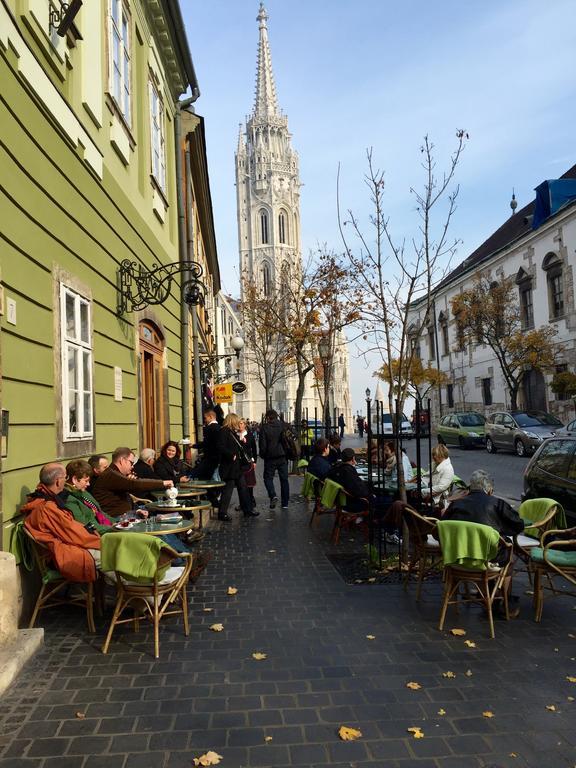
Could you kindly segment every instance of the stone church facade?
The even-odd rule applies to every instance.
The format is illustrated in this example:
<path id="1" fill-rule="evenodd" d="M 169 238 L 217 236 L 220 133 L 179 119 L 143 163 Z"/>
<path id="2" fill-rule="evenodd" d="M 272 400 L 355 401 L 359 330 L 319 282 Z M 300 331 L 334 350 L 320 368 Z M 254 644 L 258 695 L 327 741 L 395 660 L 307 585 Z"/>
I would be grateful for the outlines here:
<path id="1" fill-rule="evenodd" d="M 236 155 L 236 180 L 240 274 L 256 283 L 265 295 L 280 294 L 282 284 L 301 270 L 300 196 L 299 154 L 292 148 L 287 116 L 279 109 L 273 73 L 267 26 L 268 15 L 262 3 L 257 18 L 259 26 L 259 38 L 255 100 L 252 112 L 240 130 Z M 347 424 L 352 425 L 347 342 L 343 335 L 338 340 L 335 358 L 334 390 L 330 393 L 330 413 L 343 413 Z M 238 398 L 237 409 L 249 419 L 259 420 L 266 407 L 264 390 L 245 355 L 242 376 L 248 388 L 243 398 Z M 293 420 L 297 383 L 296 375 L 287 375 L 274 385 L 272 404 L 287 420 Z M 315 408 L 319 420 L 323 417 L 312 371 L 308 376 L 302 412 L 314 419 Z"/>

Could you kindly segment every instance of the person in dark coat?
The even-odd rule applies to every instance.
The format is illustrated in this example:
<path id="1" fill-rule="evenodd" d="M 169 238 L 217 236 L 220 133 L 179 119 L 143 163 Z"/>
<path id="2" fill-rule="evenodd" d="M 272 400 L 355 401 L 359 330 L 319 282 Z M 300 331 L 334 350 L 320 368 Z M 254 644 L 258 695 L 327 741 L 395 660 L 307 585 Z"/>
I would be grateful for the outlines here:
<path id="1" fill-rule="evenodd" d="M 259 437 L 259 449 L 260 455 L 264 462 L 263 480 L 270 500 L 270 509 L 275 509 L 278 500 L 274 485 L 274 475 L 278 472 L 281 494 L 281 505 L 283 509 L 288 509 L 290 490 L 288 476 L 288 462 L 286 452 L 282 444 L 282 434 L 286 428 L 285 424 L 279 420 L 278 414 L 275 410 L 271 409 L 266 412 L 266 422 L 261 427 Z"/>
<path id="2" fill-rule="evenodd" d="M 244 471 L 251 463 L 239 438 L 240 419 L 235 413 L 229 413 L 225 418 L 219 433 L 218 445 L 220 457 L 219 471 L 221 479 L 225 484 L 221 494 L 218 516 L 218 520 L 227 521 L 231 519 L 228 514 L 228 510 L 234 488 L 237 489 L 241 509 L 246 517 L 260 515 L 257 511 L 253 510 L 245 482 Z"/>
<path id="3" fill-rule="evenodd" d="M 190 478 L 186 471 L 185 466 L 181 459 L 181 453 L 180 446 L 175 441 L 168 441 L 162 446 L 160 454 L 154 465 L 154 472 L 157 477 L 164 480 L 172 480 L 175 485 L 181 482 L 187 482 Z"/>
<path id="4" fill-rule="evenodd" d="M 154 470 L 154 467 L 156 452 L 153 448 L 143 448 L 139 455 L 139 458 L 133 469 L 134 474 L 140 479 L 159 479 Z"/>
<path id="5" fill-rule="evenodd" d="M 338 421 L 339 435 L 341 439 L 344 437 L 344 430 L 346 425 L 343 414 L 338 415 Z"/>
<path id="6" fill-rule="evenodd" d="M 356 462 L 353 448 L 345 448 L 342 452 L 341 457 L 341 461 L 332 466 L 326 478 L 340 484 L 351 498 L 347 498 L 345 507 L 348 511 L 357 512 L 366 511 L 369 506 L 373 503 L 373 497 L 368 486 L 360 477 L 355 467 Z"/>
<path id="7" fill-rule="evenodd" d="M 322 481 L 326 477 L 332 466 L 328 460 L 327 457 L 329 453 L 329 444 L 327 438 L 319 438 L 314 444 L 314 454 L 309 463 L 306 471 Z"/>
<path id="8" fill-rule="evenodd" d="M 212 478 L 219 464 L 219 432 L 221 428 L 217 420 L 215 411 L 210 409 L 204 413 L 204 420 L 203 441 L 195 445 L 201 451 L 202 455 L 200 460 L 194 469 L 190 472 L 190 476 L 194 478 L 208 480 Z"/>
<path id="9" fill-rule="evenodd" d="M 453 501 L 449 506 L 442 517 L 443 520 L 457 520 L 482 524 L 492 527 L 504 536 L 511 536 L 520 533 L 524 530 L 524 522 L 512 506 L 505 501 L 493 495 L 493 482 L 489 475 L 483 470 L 475 470 L 470 478 L 468 495 Z"/>
<path id="10" fill-rule="evenodd" d="M 330 464 L 334 464 L 342 459 L 341 442 L 340 437 L 338 433 L 332 433 L 329 437 L 329 452 L 327 458 Z"/>
<path id="11" fill-rule="evenodd" d="M 249 427 L 247 420 L 241 418 L 239 422 L 239 438 L 244 448 L 246 454 L 251 462 L 250 466 L 246 467 L 244 471 L 244 477 L 247 489 L 252 505 L 253 510 L 256 506 L 256 501 L 254 495 L 254 489 L 256 485 L 256 475 L 255 471 L 258 453 L 255 435 Z"/>

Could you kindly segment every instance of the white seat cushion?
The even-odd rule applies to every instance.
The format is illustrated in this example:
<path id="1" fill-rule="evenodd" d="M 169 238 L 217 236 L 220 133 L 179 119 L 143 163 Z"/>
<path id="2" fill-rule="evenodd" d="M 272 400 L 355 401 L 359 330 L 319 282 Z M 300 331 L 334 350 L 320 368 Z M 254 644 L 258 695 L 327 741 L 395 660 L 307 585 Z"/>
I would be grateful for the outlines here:
<path id="1" fill-rule="evenodd" d="M 426 546 L 432 548 L 439 549 L 440 545 L 438 541 L 430 534 L 428 534 L 427 537 Z"/>
<path id="2" fill-rule="evenodd" d="M 529 548 L 536 547 L 540 546 L 540 542 L 536 539 L 532 537 L 527 536 L 524 534 L 520 534 L 516 537 L 516 541 L 519 546 L 523 548 Z"/>

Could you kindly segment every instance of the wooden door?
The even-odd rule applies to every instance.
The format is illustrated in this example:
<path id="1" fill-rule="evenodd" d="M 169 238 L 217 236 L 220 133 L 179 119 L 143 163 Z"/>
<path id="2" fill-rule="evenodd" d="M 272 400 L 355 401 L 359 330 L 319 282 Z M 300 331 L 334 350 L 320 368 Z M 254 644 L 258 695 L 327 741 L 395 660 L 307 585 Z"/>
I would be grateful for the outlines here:
<path id="1" fill-rule="evenodd" d="M 164 342 L 163 337 L 154 325 L 148 322 L 141 322 L 140 327 L 140 368 L 141 372 L 140 391 L 140 405 L 143 447 L 159 449 L 164 441 L 165 431 L 164 374 L 163 360 Z"/>

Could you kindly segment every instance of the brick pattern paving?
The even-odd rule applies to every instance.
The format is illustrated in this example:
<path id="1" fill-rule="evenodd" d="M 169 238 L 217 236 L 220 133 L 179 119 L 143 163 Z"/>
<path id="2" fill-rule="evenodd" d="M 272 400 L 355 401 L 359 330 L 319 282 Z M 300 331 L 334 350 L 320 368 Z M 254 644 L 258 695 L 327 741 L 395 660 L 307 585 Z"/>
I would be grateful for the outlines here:
<path id="1" fill-rule="evenodd" d="M 46 614 L 46 645 L 0 702 L 0 768 L 190 768 L 193 758 L 213 749 L 223 756 L 222 768 L 306 766 L 408 768 L 568 768 L 576 764 L 575 687 L 565 677 L 576 674 L 576 608 L 570 599 L 549 601 L 541 627 L 533 623 L 529 597 L 522 595 L 522 618 L 512 622 L 497 621 L 495 641 L 489 640 L 487 624 L 477 608 L 449 614 L 446 628 L 461 627 L 468 631 L 465 638 L 437 631 L 441 585 L 428 585 L 420 605 L 415 603 L 413 587 L 344 584 L 325 556 L 330 520 L 322 518 L 317 532 L 310 532 L 305 504 L 295 499 L 288 510 L 270 513 L 263 503 L 261 518 L 216 526 L 205 542 L 215 556 L 191 591 L 191 635 L 184 639 L 180 624 L 168 622 L 161 627 L 161 660 L 154 661 L 152 638 L 147 626 L 135 634 L 127 627 L 117 628 L 108 657 L 100 654 L 104 625 L 94 637 L 88 635 L 80 611 Z M 343 743 L 336 734 L 341 724 L 361 729 L 362 739 Z M 415 740 L 406 729 L 419 725 L 425 738 Z M 225 626 L 219 634 L 208 629 L 215 621 Z M 259 662 L 251 657 L 256 650 L 268 655 Z M 420 690 L 405 688 L 408 681 L 419 682 Z M 226 595 L 229 585 L 239 588 L 235 596 Z M 477 648 L 466 647 L 464 639 L 473 640 Z"/>

